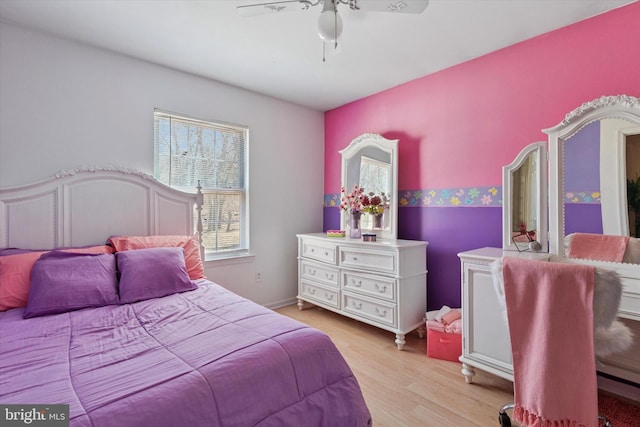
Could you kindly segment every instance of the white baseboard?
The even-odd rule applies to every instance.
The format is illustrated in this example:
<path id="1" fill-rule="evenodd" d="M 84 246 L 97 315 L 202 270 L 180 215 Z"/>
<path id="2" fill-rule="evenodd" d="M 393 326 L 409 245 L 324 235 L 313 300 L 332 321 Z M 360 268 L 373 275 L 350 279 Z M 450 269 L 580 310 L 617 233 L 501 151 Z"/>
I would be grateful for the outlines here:
<path id="1" fill-rule="evenodd" d="M 633 401 L 640 402 L 640 386 L 636 385 L 629 384 L 605 377 L 598 375 L 597 380 L 598 388 L 608 392 Z"/>
<path id="2" fill-rule="evenodd" d="M 274 310 L 283 307 L 297 303 L 297 298 L 292 298 L 284 300 L 283 300 L 270 303 L 266 305 L 265 306 L 270 309 Z"/>

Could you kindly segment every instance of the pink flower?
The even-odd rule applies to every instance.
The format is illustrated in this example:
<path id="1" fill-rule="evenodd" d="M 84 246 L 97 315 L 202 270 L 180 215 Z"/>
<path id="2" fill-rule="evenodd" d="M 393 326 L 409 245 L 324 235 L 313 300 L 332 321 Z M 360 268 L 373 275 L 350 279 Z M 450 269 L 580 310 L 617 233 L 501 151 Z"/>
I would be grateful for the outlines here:
<path id="1" fill-rule="evenodd" d="M 363 202 L 366 196 L 364 194 L 364 188 L 355 185 L 353 190 L 349 193 L 347 193 L 343 186 L 341 189 L 341 198 L 340 209 L 348 210 L 353 213 L 362 211 L 364 206 Z"/>

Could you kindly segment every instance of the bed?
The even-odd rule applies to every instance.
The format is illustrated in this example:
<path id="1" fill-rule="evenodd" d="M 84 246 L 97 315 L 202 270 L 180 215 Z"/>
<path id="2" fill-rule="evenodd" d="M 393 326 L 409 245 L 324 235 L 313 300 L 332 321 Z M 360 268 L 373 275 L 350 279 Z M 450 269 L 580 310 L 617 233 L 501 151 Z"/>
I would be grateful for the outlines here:
<path id="1" fill-rule="evenodd" d="M 0 340 L 0 405 L 68 404 L 70 426 L 371 426 L 371 417 L 355 377 L 336 347 L 324 333 L 249 301 L 204 278 L 200 257 L 192 254 L 198 231 L 200 194 L 182 193 L 164 186 L 143 173 L 120 168 L 76 168 L 36 184 L 0 190 L 0 290 Z M 19 306 L 21 296 L 9 287 L 25 274 L 18 259 L 30 259 L 29 285 L 26 306 Z"/>

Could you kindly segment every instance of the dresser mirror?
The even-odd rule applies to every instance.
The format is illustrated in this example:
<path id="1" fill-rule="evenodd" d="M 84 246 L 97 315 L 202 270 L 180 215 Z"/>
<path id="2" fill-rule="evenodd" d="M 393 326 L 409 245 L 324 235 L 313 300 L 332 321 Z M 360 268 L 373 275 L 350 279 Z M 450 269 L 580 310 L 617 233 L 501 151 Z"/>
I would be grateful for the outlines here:
<path id="1" fill-rule="evenodd" d="M 640 174 L 640 98 L 621 95 L 602 97 L 584 104 L 568 114 L 563 121 L 554 127 L 544 130 L 549 136 L 549 180 L 552 184 L 549 189 L 549 230 L 550 252 L 565 256 L 565 236 L 578 232 L 636 237 L 638 233 L 635 226 L 635 210 L 639 209 L 633 196 L 627 201 L 629 180 L 640 184 L 637 178 Z"/>
<path id="2" fill-rule="evenodd" d="M 384 195 L 387 199 L 382 217 L 376 222 L 374 215 L 364 213 L 361 218 L 362 233 L 375 233 L 377 237 L 393 239 L 397 238 L 397 210 L 398 202 L 397 193 L 398 159 L 397 146 L 398 140 L 389 140 L 377 134 L 367 133 L 356 138 L 344 149 L 340 151 L 342 158 L 342 185 L 348 193 L 357 185 L 364 188 L 366 194 Z M 349 213 L 341 209 L 341 229 L 347 229 Z"/>
<path id="3" fill-rule="evenodd" d="M 547 251 L 547 234 L 539 230 L 547 230 L 547 142 L 537 142 L 529 145 L 521 151 L 512 163 L 503 167 L 503 249 L 511 251 Z"/>

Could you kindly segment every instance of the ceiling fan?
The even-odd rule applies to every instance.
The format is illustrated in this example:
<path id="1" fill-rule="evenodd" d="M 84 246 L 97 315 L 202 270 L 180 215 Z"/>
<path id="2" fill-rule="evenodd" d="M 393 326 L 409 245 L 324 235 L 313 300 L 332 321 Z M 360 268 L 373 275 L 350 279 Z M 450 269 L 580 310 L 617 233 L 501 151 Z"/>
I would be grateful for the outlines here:
<path id="1" fill-rule="evenodd" d="M 384 12 L 408 14 L 418 14 L 423 12 L 429 4 L 429 0 L 282 0 L 237 6 L 237 12 L 243 16 L 251 16 L 290 11 L 305 11 L 315 6 L 322 4 L 322 11 L 318 19 L 318 34 L 323 43 L 323 62 L 325 44 L 329 44 L 334 49 L 338 49 L 338 41 L 343 29 L 342 19 L 338 12 L 338 5 L 345 5 L 353 11 L 374 12 Z"/>

